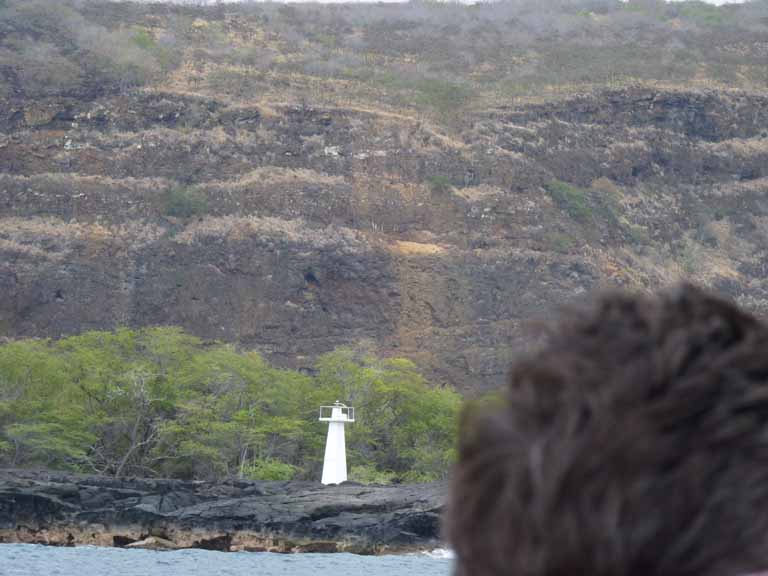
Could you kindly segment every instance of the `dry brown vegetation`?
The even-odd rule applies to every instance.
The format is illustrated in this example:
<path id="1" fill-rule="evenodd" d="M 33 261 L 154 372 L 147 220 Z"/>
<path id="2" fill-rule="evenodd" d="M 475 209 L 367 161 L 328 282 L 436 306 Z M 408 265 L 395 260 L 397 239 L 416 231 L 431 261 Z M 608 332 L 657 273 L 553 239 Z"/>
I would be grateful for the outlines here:
<path id="1" fill-rule="evenodd" d="M 350 229 L 338 227 L 328 228 L 311 228 L 299 219 L 287 220 L 278 218 L 251 216 L 245 217 L 226 216 L 222 217 L 206 217 L 189 224 L 180 232 L 173 237 L 174 243 L 191 244 L 202 241 L 205 237 L 223 238 L 231 242 L 243 241 L 253 237 L 278 237 L 289 243 L 310 245 L 315 248 L 323 248 L 332 246 L 348 250 L 363 250 L 367 248 L 364 237 L 360 232 Z"/>
<path id="2" fill-rule="evenodd" d="M 102 289 L 129 301 L 121 316 L 141 325 L 168 308 L 172 322 L 187 322 L 200 334 L 220 336 L 221 326 L 251 323 L 225 336 L 274 353 L 303 355 L 362 336 L 399 347 L 437 369 L 440 382 L 498 378 L 519 322 L 547 307 L 603 283 L 649 289 L 687 276 L 768 311 L 765 265 L 768 146 L 767 1 L 717 7 L 701 3 L 646 0 L 513 0 L 475 5 L 414 1 L 404 4 L 334 5 L 251 3 L 204 6 L 75 0 L 0 0 L 0 277 L 26 270 L 16 285 L 20 299 L 34 282 L 54 282 L 63 256 L 108 261 L 128 253 L 120 282 Z M 290 311 L 265 311 L 253 303 L 274 297 L 243 276 L 208 285 L 193 263 L 239 252 L 254 260 L 273 250 L 290 255 Z M 320 289 L 307 279 L 330 267 L 349 266 L 350 286 Z M 145 276 L 164 279 L 159 289 L 137 291 Z M 216 308 L 220 291 L 245 305 Z M 252 279 L 273 273 L 272 264 L 254 265 Z M 76 325 L 83 312 L 62 319 L 63 332 Z"/>
<path id="3" fill-rule="evenodd" d="M 68 222 L 49 217 L 45 218 L 0 218 L 0 249 L 8 250 L 13 253 L 55 260 L 60 260 L 70 256 L 73 251 L 84 248 L 90 249 L 99 244 L 110 243 L 116 246 L 129 246 L 133 249 L 137 250 L 156 241 L 165 233 L 165 229 L 157 225 L 144 222 L 128 222 L 115 226 L 107 226 L 97 223 Z"/>
<path id="4" fill-rule="evenodd" d="M 443 253 L 446 248 L 439 245 L 428 243 L 422 243 L 407 241 L 396 241 L 391 247 L 392 250 L 397 253 L 406 256 L 414 256 L 437 255 Z"/>
<path id="5" fill-rule="evenodd" d="M 319 184 L 332 186 L 341 184 L 345 181 L 340 177 L 321 173 L 308 169 L 296 169 L 270 166 L 256 169 L 247 173 L 240 175 L 235 179 L 223 181 L 208 181 L 207 186 L 215 187 L 227 190 L 256 185 L 263 186 L 278 184 Z"/>
<path id="6" fill-rule="evenodd" d="M 637 82 L 674 85 L 761 89 L 768 84 L 765 61 L 768 6 L 764 1 L 718 7 L 695 1 L 669 3 L 653 0 L 585 0 L 542 3 L 522 0 L 472 5 L 416 1 L 399 5 L 338 5 L 330 7 L 252 3 L 203 7 L 169 6 L 155 12 L 140 4 L 35 0 L 6 0 L 0 7 L 0 65 L 16 72 L 0 81 L 3 89 L 29 97 L 80 92 L 98 84 L 100 90 L 125 90 L 137 86 L 161 86 L 177 92 L 214 94 L 236 101 L 263 101 L 275 105 L 306 102 L 423 115 L 445 124 L 456 124 L 457 109 L 504 105 L 512 99 L 543 100 L 607 86 L 616 88 Z"/>

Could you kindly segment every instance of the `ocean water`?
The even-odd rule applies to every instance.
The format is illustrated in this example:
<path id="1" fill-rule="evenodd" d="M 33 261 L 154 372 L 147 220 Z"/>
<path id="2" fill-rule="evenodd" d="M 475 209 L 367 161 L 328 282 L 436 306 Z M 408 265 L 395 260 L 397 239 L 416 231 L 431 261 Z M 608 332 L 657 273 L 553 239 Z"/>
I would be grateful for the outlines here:
<path id="1" fill-rule="evenodd" d="M 78 547 L 66 548 L 19 544 L 0 544 L 0 576 L 358 576 L 451 576 L 452 560 L 440 551 L 428 554 L 377 556 L 361 556 L 341 553 L 329 554 L 228 553 L 200 550 L 161 551 L 133 550 L 114 548 Z"/>

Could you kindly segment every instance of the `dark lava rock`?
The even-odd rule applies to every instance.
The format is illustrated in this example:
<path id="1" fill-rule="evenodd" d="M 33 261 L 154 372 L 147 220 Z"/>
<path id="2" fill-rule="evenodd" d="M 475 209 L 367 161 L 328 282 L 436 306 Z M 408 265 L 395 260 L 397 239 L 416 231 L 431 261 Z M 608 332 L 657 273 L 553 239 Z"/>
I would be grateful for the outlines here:
<path id="1" fill-rule="evenodd" d="M 352 483 L 330 486 L 309 482 L 253 482 L 217 483 L 105 477 L 59 473 L 0 470 L 0 542 L 32 542 L 61 545 L 92 544 L 124 546 L 151 536 L 171 540 L 177 546 L 219 550 L 332 551 L 379 553 L 440 547 L 440 519 L 446 492 L 446 483 L 387 486 L 365 486 Z"/>

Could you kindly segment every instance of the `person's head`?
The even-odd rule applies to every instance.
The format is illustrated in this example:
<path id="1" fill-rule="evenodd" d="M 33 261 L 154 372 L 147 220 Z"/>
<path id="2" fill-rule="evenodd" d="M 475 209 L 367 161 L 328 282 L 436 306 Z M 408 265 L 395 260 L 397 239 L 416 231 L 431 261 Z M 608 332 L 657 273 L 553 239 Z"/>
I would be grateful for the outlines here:
<path id="1" fill-rule="evenodd" d="M 610 293 L 568 310 L 551 326 L 541 347 L 513 365 L 508 388 L 500 399 L 465 413 L 460 432 L 459 457 L 452 482 L 446 527 L 449 540 L 456 551 L 458 572 L 464 576 L 735 576 L 768 568 L 768 325 L 727 302 L 685 285 L 655 297 Z"/>

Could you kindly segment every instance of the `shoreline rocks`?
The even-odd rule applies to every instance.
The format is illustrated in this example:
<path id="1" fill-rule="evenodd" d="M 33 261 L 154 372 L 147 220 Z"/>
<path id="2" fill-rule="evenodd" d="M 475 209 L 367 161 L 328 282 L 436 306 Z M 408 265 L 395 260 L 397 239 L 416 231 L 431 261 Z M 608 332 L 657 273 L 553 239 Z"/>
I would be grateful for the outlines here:
<path id="1" fill-rule="evenodd" d="M 333 487 L 311 482 L 234 481 L 221 483 L 159 479 L 122 478 L 16 470 L 0 470 L 0 543 L 34 543 L 64 546 L 85 545 L 150 548 L 155 549 L 197 548 L 226 551 L 315 552 L 347 552 L 363 554 L 401 553 L 441 547 L 440 520 L 447 491 L 446 483 L 382 486 L 347 483 Z"/>

